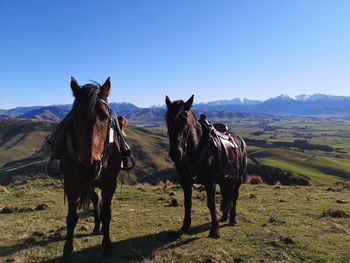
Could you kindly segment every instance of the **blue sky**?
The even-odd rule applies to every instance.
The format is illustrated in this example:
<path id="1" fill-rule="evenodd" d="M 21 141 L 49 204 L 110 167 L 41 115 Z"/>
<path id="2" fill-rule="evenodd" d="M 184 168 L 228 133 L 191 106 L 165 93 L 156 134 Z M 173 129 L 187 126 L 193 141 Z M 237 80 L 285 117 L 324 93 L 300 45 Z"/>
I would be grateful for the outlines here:
<path id="1" fill-rule="evenodd" d="M 264 99 L 282 94 L 291 95 L 321 93 L 350 96 L 350 0 L 344 0 L 255 0 L 227 1 L 197 0 L 157 0 L 93 1 L 1 0 L 0 8 L 0 109 L 18 106 L 60 104 L 73 102 L 69 86 L 70 76 L 74 76 L 81 84 L 94 80 L 102 82 L 110 75 L 112 84 L 110 101 L 128 101 L 140 106 L 163 104 L 166 93 L 173 99 L 187 98 L 194 93 L 196 102 L 243 97 L 254 99 Z"/>

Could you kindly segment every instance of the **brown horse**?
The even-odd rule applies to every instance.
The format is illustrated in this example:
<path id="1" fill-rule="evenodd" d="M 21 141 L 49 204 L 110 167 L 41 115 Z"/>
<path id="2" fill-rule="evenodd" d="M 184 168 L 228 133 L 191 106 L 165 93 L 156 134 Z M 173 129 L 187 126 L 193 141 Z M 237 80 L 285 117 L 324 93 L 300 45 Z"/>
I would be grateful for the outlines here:
<path id="1" fill-rule="evenodd" d="M 110 91 L 110 79 L 108 78 L 102 86 L 96 83 L 79 86 L 76 80 L 72 78 L 70 83 L 71 89 L 75 98 L 71 113 L 71 123 L 67 129 L 66 144 L 61 158 L 60 167 L 64 180 L 64 190 L 68 200 L 67 231 L 66 241 L 64 247 L 62 261 L 69 261 L 69 257 L 73 249 L 73 233 L 78 220 L 78 216 L 77 211 L 78 207 L 88 207 L 91 199 L 93 202 L 95 213 L 95 222 L 94 233 L 99 233 L 100 229 L 100 223 L 102 220 L 102 231 L 103 235 L 102 246 L 102 258 L 109 257 L 112 255 L 109 231 L 111 216 L 111 201 L 117 185 L 117 177 L 121 171 L 122 159 L 122 152 L 121 141 L 115 138 L 119 130 L 121 135 L 121 130 L 118 124 L 127 123 L 121 117 L 118 122 L 114 117 L 107 101 Z M 97 187 L 101 189 L 101 197 L 93 190 Z M 113 129 L 116 125 L 118 129 Z"/>
<path id="2" fill-rule="evenodd" d="M 198 122 L 194 113 L 191 109 L 194 95 L 186 102 L 180 100 L 172 102 L 166 95 L 166 103 L 167 107 L 166 120 L 170 144 L 169 156 L 174 162 L 184 194 L 184 202 L 185 212 L 183 224 L 180 230 L 188 234 L 191 223 L 192 189 L 192 183 L 198 183 L 204 185 L 207 193 L 207 204 L 211 214 L 211 229 L 208 237 L 219 238 L 219 226 L 216 214 L 215 199 L 215 192 L 216 184 L 220 185 L 221 193 L 223 197 L 221 207 L 223 212 L 222 219 L 225 222 L 228 218 L 228 214 L 230 214 L 229 225 L 235 225 L 236 209 L 236 205 L 242 178 L 246 170 L 247 164 L 247 156 L 245 143 L 240 136 L 226 133 L 224 137 L 230 138 L 226 143 L 234 145 L 229 150 L 233 157 L 233 161 L 229 163 L 233 175 L 228 177 L 223 168 L 226 163 L 222 157 L 226 148 L 219 146 L 215 141 L 221 142 L 217 135 L 217 130 L 210 125 L 203 125 Z"/>

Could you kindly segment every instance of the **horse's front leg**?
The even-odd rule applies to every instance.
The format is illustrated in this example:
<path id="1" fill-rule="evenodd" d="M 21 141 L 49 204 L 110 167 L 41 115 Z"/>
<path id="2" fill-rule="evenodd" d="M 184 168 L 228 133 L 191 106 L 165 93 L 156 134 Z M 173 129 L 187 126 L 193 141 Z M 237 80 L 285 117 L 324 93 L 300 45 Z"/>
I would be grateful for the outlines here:
<path id="1" fill-rule="evenodd" d="M 207 195 L 207 205 L 210 211 L 211 215 L 211 221 L 212 219 L 211 225 L 211 229 L 208 237 L 213 238 L 218 238 L 220 237 L 219 230 L 219 224 L 217 219 L 215 201 L 215 194 L 216 184 L 212 182 L 213 183 L 207 183 L 205 186 L 206 191 Z"/>
<path id="2" fill-rule="evenodd" d="M 66 239 L 63 251 L 62 262 L 69 262 L 71 253 L 72 253 L 73 249 L 73 236 L 75 227 L 78 221 L 77 207 L 78 205 L 78 195 L 67 193 L 68 207 L 68 212 L 66 220 L 67 230 Z"/>
<path id="3" fill-rule="evenodd" d="M 111 241 L 109 231 L 110 224 L 111 218 L 111 206 L 112 198 L 116 188 L 116 183 L 114 182 L 109 182 L 109 184 L 105 184 L 102 188 L 102 207 L 101 212 L 102 230 L 103 234 L 102 247 L 102 258 L 107 258 L 113 256 L 112 250 L 111 247 Z"/>
<path id="4" fill-rule="evenodd" d="M 184 207 L 185 207 L 183 224 L 180 230 L 181 231 L 186 233 L 189 234 L 190 232 L 189 227 L 190 229 L 191 221 L 191 217 L 192 197 L 192 183 L 189 181 L 182 181 L 181 184 L 184 194 Z"/>

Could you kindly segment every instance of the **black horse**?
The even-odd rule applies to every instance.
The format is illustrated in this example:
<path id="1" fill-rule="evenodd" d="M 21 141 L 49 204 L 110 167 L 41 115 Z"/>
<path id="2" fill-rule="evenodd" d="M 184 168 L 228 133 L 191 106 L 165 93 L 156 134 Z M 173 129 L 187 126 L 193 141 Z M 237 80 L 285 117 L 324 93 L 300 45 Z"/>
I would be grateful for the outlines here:
<path id="1" fill-rule="evenodd" d="M 169 156 L 174 162 L 184 194 L 184 201 L 185 211 L 183 224 L 180 230 L 188 234 L 191 223 L 192 187 L 193 183 L 198 183 L 204 185 L 207 195 L 207 204 L 211 214 L 211 229 L 209 233 L 209 237 L 216 238 L 220 237 L 219 230 L 219 225 L 216 214 L 215 200 L 216 184 L 220 185 L 222 200 L 221 208 L 223 213 L 221 220 L 226 221 L 230 213 L 229 224 L 235 226 L 236 208 L 236 204 L 242 179 L 247 167 L 247 156 L 245 143 L 241 137 L 237 135 L 233 135 L 226 132 L 227 136 L 233 145 L 232 147 L 234 156 L 231 169 L 235 171 L 233 176 L 229 176 L 224 172 L 226 165 L 223 158 L 225 149 L 224 145 L 219 145 L 218 133 L 212 125 L 204 125 L 198 122 L 194 113 L 191 109 L 194 96 L 185 102 L 183 100 L 179 100 L 172 102 L 167 95 L 165 101 L 167 106 L 166 119 L 170 144 Z"/>

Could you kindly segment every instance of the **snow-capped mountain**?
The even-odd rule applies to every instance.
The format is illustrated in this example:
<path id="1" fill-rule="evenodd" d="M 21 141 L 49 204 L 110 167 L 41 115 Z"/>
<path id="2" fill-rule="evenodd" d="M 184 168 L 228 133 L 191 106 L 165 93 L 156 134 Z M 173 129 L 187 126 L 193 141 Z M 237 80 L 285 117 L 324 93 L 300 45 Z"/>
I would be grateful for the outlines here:
<path id="1" fill-rule="evenodd" d="M 331 101 L 342 100 L 349 98 L 345 96 L 336 96 L 328 95 L 317 93 L 318 94 L 310 95 L 305 95 L 305 94 L 297 96 L 296 98 L 300 101 L 311 101 L 328 100 L 333 100 Z"/>
<path id="2" fill-rule="evenodd" d="M 217 110 L 233 112 L 242 112 L 262 114 L 275 114 L 298 115 L 337 115 L 350 116 L 350 97 L 328 95 L 317 93 L 319 94 L 292 96 L 284 94 L 268 99 L 264 101 L 252 100 L 238 98 L 230 100 L 225 100 L 213 101 L 205 103 L 199 103 L 194 105 L 195 109 L 203 111 Z"/>
<path id="3" fill-rule="evenodd" d="M 199 103 L 196 105 L 209 105 L 213 106 L 224 105 L 254 105 L 262 103 L 261 101 L 255 100 L 251 100 L 244 98 L 236 98 L 229 100 L 225 100 L 211 101 L 204 103 Z"/>
<path id="4" fill-rule="evenodd" d="M 265 101 L 292 101 L 299 100 L 297 99 L 299 98 L 295 97 L 289 95 L 283 94 L 281 95 L 273 98 L 269 98 L 269 99 Z"/>

